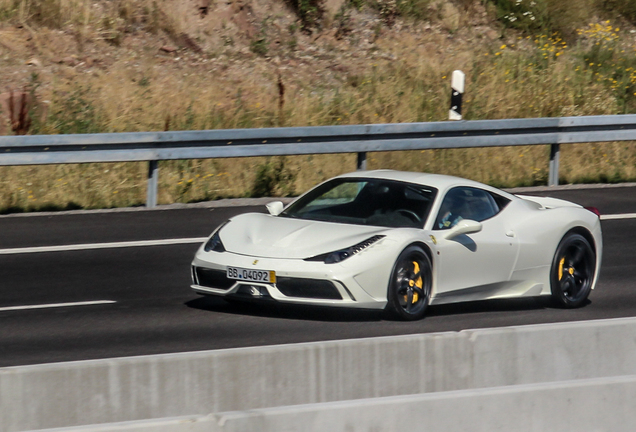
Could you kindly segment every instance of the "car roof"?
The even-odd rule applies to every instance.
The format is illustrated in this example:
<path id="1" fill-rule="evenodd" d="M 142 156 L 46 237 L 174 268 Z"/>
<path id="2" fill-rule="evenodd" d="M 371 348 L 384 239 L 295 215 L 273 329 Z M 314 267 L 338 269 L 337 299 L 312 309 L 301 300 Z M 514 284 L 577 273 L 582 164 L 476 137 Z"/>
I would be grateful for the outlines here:
<path id="1" fill-rule="evenodd" d="M 448 175 L 425 173 L 411 172 L 382 169 L 383 170 L 362 171 L 358 171 L 345 174 L 337 177 L 373 178 L 400 181 L 434 187 L 441 191 L 457 186 L 467 186 L 479 188 L 495 192 L 510 197 L 513 196 L 498 189 L 476 181 Z"/>

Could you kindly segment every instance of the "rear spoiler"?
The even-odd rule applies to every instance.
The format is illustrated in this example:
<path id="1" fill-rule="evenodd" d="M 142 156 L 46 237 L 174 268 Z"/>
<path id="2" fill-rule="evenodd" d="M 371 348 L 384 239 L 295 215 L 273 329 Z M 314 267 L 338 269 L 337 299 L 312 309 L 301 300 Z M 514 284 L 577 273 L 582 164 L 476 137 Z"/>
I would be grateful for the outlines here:
<path id="1" fill-rule="evenodd" d="M 583 207 L 579 205 L 565 200 L 549 197 L 526 196 L 522 195 L 516 195 L 516 196 L 525 200 L 533 202 L 540 205 L 541 208 L 548 209 L 560 207 Z"/>
<path id="2" fill-rule="evenodd" d="M 576 207 L 580 208 L 583 206 L 564 200 L 555 198 L 547 197 L 526 196 L 522 195 L 516 195 L 517 197 L 534 203 L 539 205 L 541 209 L 548 209 L 562 207 Z M 593 213 L 600 218 L 600 211 L 595 207 L 582 207 Z"/>

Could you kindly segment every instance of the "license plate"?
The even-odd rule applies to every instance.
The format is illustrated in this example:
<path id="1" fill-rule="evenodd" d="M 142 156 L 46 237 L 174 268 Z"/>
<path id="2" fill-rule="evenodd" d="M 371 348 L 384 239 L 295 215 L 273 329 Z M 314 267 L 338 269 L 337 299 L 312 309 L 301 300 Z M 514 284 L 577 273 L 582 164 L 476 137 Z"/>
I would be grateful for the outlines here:
<path id="1" fill-rule="evenodd" d="M 276 278 L 275 271 L 270 271 L 249 269 L 233 267 L 227 267 L 227 278 L 232 279 L 241 280 L 253 282 L 274 283 L 276 282 Z"/>

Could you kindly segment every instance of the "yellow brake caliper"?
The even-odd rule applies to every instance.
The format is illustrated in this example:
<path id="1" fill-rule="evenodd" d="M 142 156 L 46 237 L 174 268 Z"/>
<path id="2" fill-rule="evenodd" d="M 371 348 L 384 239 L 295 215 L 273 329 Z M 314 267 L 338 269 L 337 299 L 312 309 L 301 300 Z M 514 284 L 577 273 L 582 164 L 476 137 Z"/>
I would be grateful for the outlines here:
<path id="1" fill-rule="evenodd" d="M 417 280 L 410 279 L 409 282 L 409 287 L 413 287 L 414 285 L 421 289 L 422 289 L 423 283 L 421 275 L 420 275 Z M 414 261 L 413 260 L 414 272 L 416 274 L 420 272 L 420 268 L 418 263 Z M 412 302 L 413 304 L 417 302 L 419 298 L 419 296 L 417 292 L 413 292 L 413 297 Z M 405 302 L 408 301 L 408 297 L 406 294 L 404 297 Z"/>
<path id="2" fill-rule="evenodd" d="M 561 280 L 563 275 L 563 268 L 565 260 L 565 257 L 563 257 L 560 261 L 558 269 L 558 279 Z"/>

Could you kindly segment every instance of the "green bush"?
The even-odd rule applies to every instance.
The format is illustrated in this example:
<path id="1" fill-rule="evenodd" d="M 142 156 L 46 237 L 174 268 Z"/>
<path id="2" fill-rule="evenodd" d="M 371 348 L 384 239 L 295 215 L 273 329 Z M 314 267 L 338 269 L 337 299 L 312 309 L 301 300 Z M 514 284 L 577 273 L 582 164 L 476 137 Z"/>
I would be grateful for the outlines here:
<path id="1" fill-rule="evenodd" d="M 85 87 L 77 86 L 70 94 L 62 93 L 55 93 L 50 108 L 46 128 L 51 130 L 39 131 L 44 133 L 67 134 L 92 133 L 104 132 L 105 125 L 100 123 L 96 110 L 91 101 L 92 99 L 90 87 Z"/>
<path id="2" fill-rule="evenodd" d="M 636 58 L 621 47 L 619 28 L 613 26 L 609 20 L 603 23 L 591 24 L 585 29 L 580 30 L 579 34 L 587 39 L 587 47 L 579 55 L 583 62 L 584 68 L 589 71 L 593 78 L 609 87 L 624 113 L 633 112 L 636 108 Z"/>
<path id="3" fill-rule="evenodd" d="M 276 162 L 270 160 L 258 167 L 250 195 L 252 197 L 290 196 L 294 196 L 294 183 L 296 175 L 285 166 L 286 158 L 282 157 Z"/>
<path id="4" fill-rule="evenodd" d="M 604 0 L 602 3 L 603 8 L 607 11 L 611 13 L 617 13 L 621 15 L 632 23 L 636 25 L 636 0 Z"/>
<path id="5" fill-rule="evenodd" d="M 491 0 L 497 10 L 497 19 L 507 28 L 517 29 L 530 34 L 550 34 L 557 33 L 569 39 L 574 36 L 581 22 L 589 22 L 594 19 L 595 15 L 600 9 L 594 0 L 579 0 L 575 2 L 564 2 L 560 0 Z"/>
<path id="6" fill-rule="evenodd" d="M 302 31 L 309 32 L 316 28 L 320 28 L 325 11 L 324 2 L 326 0 L 286 0 L 287 3 L 294 9 L 300 20 Z"/>

